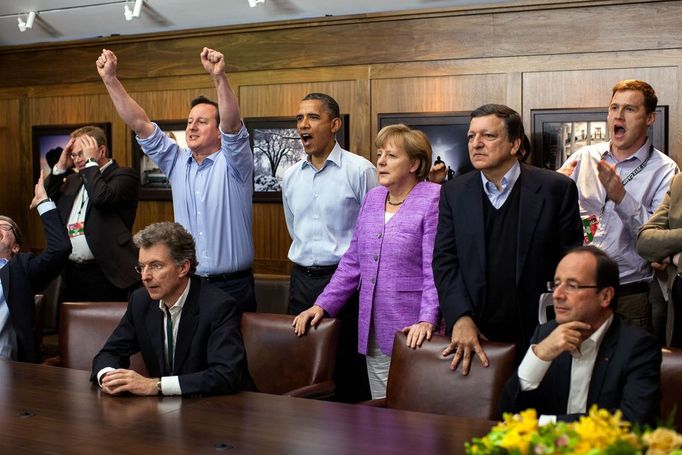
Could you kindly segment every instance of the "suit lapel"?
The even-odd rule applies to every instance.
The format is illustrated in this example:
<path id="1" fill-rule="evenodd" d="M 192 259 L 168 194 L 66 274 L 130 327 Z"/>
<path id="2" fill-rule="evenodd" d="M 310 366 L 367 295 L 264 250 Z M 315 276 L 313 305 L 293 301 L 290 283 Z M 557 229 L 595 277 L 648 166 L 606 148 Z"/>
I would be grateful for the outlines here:
<path id="1" fill-rule="evenodd" d="M 199 317 L 199 289 L 200 285 L 197 279 L 191 279 L 190 289 L 181 313 L 180 324 L 178 330 L 177 343 L 175 348 L 174 367 L 176 373 L 183 371 L 182 367 L 187 359 L 188 355 Z"/>
<path id="2" fill-rule="evenodd" d="M 525 165 L 521 164 L 521 177 L 520 175 L 521 191 L 519 205 L 519 224 L 517 245 L 516 283 L 519 284 L 520 280 L 528 254 L 533 235 L 542 211 L 544 203 L 543 197 L 539 193 L 542 186 L 530 178 L 531 172 L 527 169 Z"/>
<path id="3" fill-rule="evenodd" d="M 157 361 L 159 366 L 159 370 L 165 374 L 167 373 L 164 352 L 164 346 L 163 317 L 163 313 L 159 308 L 159 300 L 151 300 L 147 311 L 145 323 L 152 345 L 154 349 Z"/>
<path id="4" fill-rule="evenodd" d="M 608 330 L 603 339 L 596 357 L 593 369 L 587 400 L 587 411 L 592 403 L 597 403 L 599 399 L 610 361 L 616 348 L 621 322 L 618 316 L 614 315 L 611 325 Z"/>

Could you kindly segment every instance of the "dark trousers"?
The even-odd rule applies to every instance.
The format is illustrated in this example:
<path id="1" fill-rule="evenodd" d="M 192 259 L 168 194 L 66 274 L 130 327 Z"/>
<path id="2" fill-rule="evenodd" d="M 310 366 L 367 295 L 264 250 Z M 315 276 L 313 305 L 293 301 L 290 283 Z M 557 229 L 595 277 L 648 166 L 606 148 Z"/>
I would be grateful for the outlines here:
<path id="1" fill-rule="evenodd" d="M 670 345 L 672 347 L 682 347 L 682 281 L 679 276 L 674 280 L 669 299 L 672 299 L 673 311 L 673 320 L 672 335 Z"/>
<path id="2" fill-rule="evenodd" d="M 336 385 L 335 401 L 354 403 L 367 400 L 371 398 L 364 356 L 358 353 L 357 341 L 358 335 L 358 294 L 355 293 L 336 317 L 341 320 L 341 330 L 336 362 L 334 378 Z M 327 267 L 323 270 L 312 272 L 305 268 L 294 264 L 291 275 L 290 288 L 289 314 L 296 315 L 312 306 L 332 277 L 335 267 Z"/>
<path id="3" fill-rule="evenodd" d="M 253 274 L 250 270 L 248 275 L 235 278 L 230 278 L 223 280 L 216 280 L 208 279 L 209 282 L 223 290 L 236 300 L 238 309 L 240 313 L 247 312 L 255 312 L 257 307 L 255 299 L 254 280 Z"/>
<path id="4" fill-rule="evenodd" d="M 127 301 L 130 293 L 139 286 L 139 282 L 127 289 L 121 289 L 112 284 L 107 278 L 95 260 L 82 263 L 78 263 L 71 261 L 67 261 L 63 274 L 62 297 L 61 301 Z"/>

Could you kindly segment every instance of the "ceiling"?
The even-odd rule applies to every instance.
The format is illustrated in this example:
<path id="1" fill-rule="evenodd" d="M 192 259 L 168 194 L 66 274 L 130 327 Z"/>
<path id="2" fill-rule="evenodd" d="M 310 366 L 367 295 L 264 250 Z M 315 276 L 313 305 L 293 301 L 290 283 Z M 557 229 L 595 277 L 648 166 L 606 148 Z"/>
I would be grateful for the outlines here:
<path id="1" fill-rule="evenodd" d="M 145 0 L 140 18 L 126 21 L 124 15 L 124 0 L 1 0 L 0 5 L 0 46 L 28 45 L 37 43 L 76 40 L 123 35 L 130 35 L 187 29 L 298 19 L 404 10 L 500 3 L 510 3 L 509 0 L 293 0 L 268 0 L 251 9 L 247 0 Z M 20 13 L 25 21 L 28 11 L 38 12 L 32 29 L 21 32 L 17 25 L 17 18 Z M 131 10 L 135 1 L 130 0 Z"/>

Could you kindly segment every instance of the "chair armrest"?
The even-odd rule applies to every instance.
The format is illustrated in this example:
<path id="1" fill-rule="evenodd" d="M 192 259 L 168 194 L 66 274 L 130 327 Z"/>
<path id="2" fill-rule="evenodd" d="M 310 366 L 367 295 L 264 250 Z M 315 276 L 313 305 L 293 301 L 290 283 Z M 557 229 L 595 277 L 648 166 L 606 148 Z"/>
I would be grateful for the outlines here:
<path id="1" fill-rule="evenodd" d="M 387 406 L 386 398 L 384 397 L 385 398 L 374 399 L 365 401 L 358 403 L 357 404 L 365 406 L 378 407 L 386 408 Z"/>
<path id="2" fill-rule="evenodd" d="M 319 399 L 331 397 L 335 391 L 335 383 L 331 379 L 320 383 L 313 384 L 292 390 L 283 394 L 285 396 Z"/>
<path id="3" fill-rule="evenodd" d="M 44 365 L 53 366 L 57 366 L 61 367 L 62 365 L 62 360 L 60 356 L 58 355 L 59 356 L 50 357 L 45 359 L 42 363 Z"/>

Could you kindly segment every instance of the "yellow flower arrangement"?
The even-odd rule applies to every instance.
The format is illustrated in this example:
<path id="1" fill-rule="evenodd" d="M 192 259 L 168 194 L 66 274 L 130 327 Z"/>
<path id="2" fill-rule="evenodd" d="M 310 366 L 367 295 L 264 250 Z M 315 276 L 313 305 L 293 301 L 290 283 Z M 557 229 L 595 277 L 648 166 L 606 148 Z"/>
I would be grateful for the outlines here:
<path id="1" fill-rule="evenodd" d="M 623 420 L 620 410 L 613 413 L 593 406 L 587 415 L 572 423 L 560 422 L 539 427 L 536 410 L 532 409 L 524 411 L 519 414 L 505 414 L 502 421 L 493 427 L 489 433 L 482 438 L 475 438 L 466 445 L 466 453 L 472 455 L 531 455 L 554 454 L 599 455 L 617 454 L 622 455 L 682 455 L 682 436 L 673 430 L 665 428 L 658 428 L 640 435 L 631 431 L 630 423 Z"/>

